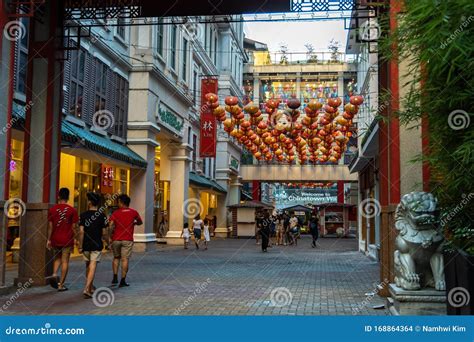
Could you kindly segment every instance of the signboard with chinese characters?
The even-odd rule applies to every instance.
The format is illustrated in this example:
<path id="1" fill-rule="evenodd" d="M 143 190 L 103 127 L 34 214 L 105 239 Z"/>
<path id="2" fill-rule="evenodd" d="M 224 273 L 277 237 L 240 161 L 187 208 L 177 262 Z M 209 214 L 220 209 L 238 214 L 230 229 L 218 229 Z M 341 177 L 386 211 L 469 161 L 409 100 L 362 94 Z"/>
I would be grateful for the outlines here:
<path id="1" fill-rule="evenodd" d="M 216 134 L 217 130 L 216 123 L 216 119 L 213 114 L 211 108 L 207 105 L 205 97 L 206 93 L 212 93 L 217 94 L 218 86 L 218 82 L 216 78 L 210 77 L 208 78 L 203 78 L 201 82 L 201 96 L 200 135 L 200 157 L 203 158 L 212 157 L 216 157 Z"/>
<path id="2" fill-rule="evenodd" d="M 114 168 L 110 166 L 103 164 L 101 166 L 101 186 L 100 186 L 102 195 L 103 194 L 112 194 L 113 192 L 114 172 Z"/>

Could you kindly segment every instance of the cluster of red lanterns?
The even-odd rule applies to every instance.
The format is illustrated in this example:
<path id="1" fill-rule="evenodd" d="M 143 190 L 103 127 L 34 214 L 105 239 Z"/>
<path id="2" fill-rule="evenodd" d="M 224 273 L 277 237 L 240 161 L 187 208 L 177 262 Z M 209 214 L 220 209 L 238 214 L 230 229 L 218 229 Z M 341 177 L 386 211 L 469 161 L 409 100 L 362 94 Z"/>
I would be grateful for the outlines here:
<path id="1" fill-rule="evenodd" d="M 280 109 L 280 99 L 270 99 L 265 102 L 264 110 L 269 119 L 265 121 L 259 106 L 251 102 L 242 108 L 237 97 L 229 96 L 225 97 L 225 106 L 219 105 L 218 96 L 209 92 L 205 97 L 217 120 L 223 123 L 224 129 L 228 134 L 236 139 L 258 160 L 294 163 L 296 158 L 300 164 L 321 162 L 320 163 L 330 162 L 334 163 L 338 161 L 346 149 L 347 143 L 352 135 L 351 128 L 353 118 L 358 111 L 358 106 L 363 103 L 363 97 L 359 95 L 351 96 L 350 101 L 344 107 L 344 113 L 339 113 L 338 108 L 343 101 L 337 97 L 328 98 L 325 105 L 315 99 L 311 99 L 304 108 L 304 114 L 301 118 L 300 101 L 295 98 L 289 98 L 284 109 Z"/>

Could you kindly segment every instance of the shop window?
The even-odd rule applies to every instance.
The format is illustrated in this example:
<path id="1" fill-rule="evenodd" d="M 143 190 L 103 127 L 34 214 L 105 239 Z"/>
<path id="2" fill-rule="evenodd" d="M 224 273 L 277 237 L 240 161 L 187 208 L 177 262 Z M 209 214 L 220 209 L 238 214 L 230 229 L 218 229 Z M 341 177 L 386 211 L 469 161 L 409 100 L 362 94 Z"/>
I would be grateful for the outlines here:
<path id="1" fill-rule="evenodd" d="M 187 73 L 188 55 L 188 40 L 185 38 L 183 38 L 183 47 L 182 66 L 182 79 L 185 81 L 187 81 Z"/>
<path id="2" fill-rule="evenodd" d="M 87 210 L 87 198 L 86 194 L 91 191 L 100 192 L 100 164 L 86 159 L 80 158 L 76 158 L 76 167 L 74 189 L 74 205 L 76 209 L 80 212 Z"/>
<path id="3" fill-rule="evenodd" d="M 23 142 L 18 140 L 12 139 L 11 148 L 11 156 L 9 168 L 10 172 L 9 197 L 12 198 L 21 198 L 22 187 L 23 165 Z"/>
<path id="4" fill-rule="evenodd" d="M 102 62 L 97 59 L 96 60 L 95 86 L 95 111 L 102 110 L 106 108 L 106 101 L 107 81 L 108 67 Z"/>
<path id="5" fill-rule="evenodd" d="M 116 74 L 116 93 L 115 97 L 116 101 L 115 111 L 114 115 L 115 117 L 114 134 L 120 137 L 126 137 L 126 129 L 128 112 L 128 83 L 126 79 Z"/>
<path id="6" fill-rule="evenodd" d="M 29 19 L 23 16 L 20 20 L 27 32 L 20 31 L 23 33 L 25 33 L 21 40 L 17 42 L 15 47 L 17 51 L 18 57 L 15 62 L 15 89 L 18 93 L 25 94 L 26 90 L 26 77 L 27 73 L 28 51 L 28 36 Z"/>
<path id="7" fill-rule="evenodd" d="M 128 171 L 125 169 L 119 168 L 115 168 L 114 193 L 127 193 L 127 189 Z"/>
<path id="8" fill-rule="evenodd" d="M 194 70 L 193 73 L 193 95 L 194 103 L 197 104 L 198 88 L 198 74 L 197 70 Z"/>
<path id="9" fill-rule="evenodd" d="M 117 20 L 117 34 L 120 38 L 125 39 L 125 27 L 126 29 L 125 23 L 125 19 L 120 17 Z"/>
<path id="10" fill-rule="evenodd" d="M 161 56 L 163 56 L 164 36 L 164 20 L 163 18 L 159 18 L 158 20 L 157 29 L 157 34 L 156 45 L 157 53 Z"/>
<path id="11" fill-rule="evenodd" d="M 177 40 L 177 26 L 173 24 L 171 28 L 171 42 L 170 47 L 171 45 L 170 54 L 171 52 L 170 61 L 170 67 L 174 70 L 176 70 L 176 60 Z"/>
<path id="12" fill-rule="evenodd" d="M 192 147 L 193 145 L 192 160 L 192 170 L 196 171 L 197 169 L 197 136 L 193 134 L 193 142 Z"/>

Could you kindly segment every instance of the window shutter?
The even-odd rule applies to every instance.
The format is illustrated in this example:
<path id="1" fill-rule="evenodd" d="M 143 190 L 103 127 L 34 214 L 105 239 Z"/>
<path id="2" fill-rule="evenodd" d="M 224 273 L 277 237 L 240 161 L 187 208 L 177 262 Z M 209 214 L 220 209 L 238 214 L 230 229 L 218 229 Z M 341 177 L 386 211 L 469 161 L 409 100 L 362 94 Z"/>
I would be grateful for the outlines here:
<path id="1" fill-rule="evenodd" d="M 69 53 L 69 58 L 66 58 L 65 59 L 63 65 L 63 87 L 62 91 L 63 95 L 63 102 L 62 107 L 64 112 L 68 114 L 69 114 L 70 105 L 69 103 L 70 91 L 71 83 L 70 85 L 71 69 L 71 61 L 72 55 L 71 51 L 63 51 L 65 56 Z M 70 40 L 69 43 L 65 42 L 65 46 L 72 46 L 72 40 Z"/>
<path id="2" fill-rule="evenodd" d="M 83 108 L 83 119 L 87 124 L 92 125 L 92 118 L 95 112 L 95 73 L 96 61 L 89 52 L 85 52 L 85 60 L 84 83 Z"/>
<path id="3" fill-rule="evenodd" d="M 129 88 L 129 84 L 127 80 L 124 80 L 124 86 L 123 103 L 124 115 L 122 123 L 123 124 L 122 131 L 122 136 L 123 138 L 127 138 L 126 134 L 127 130 L 128 116 L 128 100 Z"/>
<path id="4" fill-rule="evenodd" d="M 106 110 L 110 111 L 114 116 L 114 125 L 110 127 L 107 131 L 112 134 L 116 134 L 116 125 L 118 124 L 118 120 L 116 111 L 115 98 L 116 80 L 116 76 L 114 72 L 108 66 L 106 69 L 106 75 L 103 75 L 104 78 L 105 76 L 107 81 L 106 86 L 106 102 L 105 106 Z"/>

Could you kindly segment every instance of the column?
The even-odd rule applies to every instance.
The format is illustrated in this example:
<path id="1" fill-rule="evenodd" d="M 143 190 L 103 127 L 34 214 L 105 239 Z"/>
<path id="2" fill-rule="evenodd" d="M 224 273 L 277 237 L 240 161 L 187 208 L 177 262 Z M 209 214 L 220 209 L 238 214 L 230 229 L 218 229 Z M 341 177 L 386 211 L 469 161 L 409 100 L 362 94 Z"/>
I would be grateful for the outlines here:
<path id="1" fill-rule="evenodd" d="M 303 102 L 301 98 L 301 78 L 300 73 L 297 73 L 296 82 L 296 98 Z"/>
<path id="2" fill-rule="evenodd" d="M 64 4 L 60 1 L 52 0 L 45 3 L 45 10 L 41 20 L 30 19 L 30 31 L 28 70 L 28 77 L 26 97 L 26 102 L 31 104 L 26 113 L 25 127 L 24 168 L 22 198 L 26 203 L 26 213 L 21 221 L 20 236 L 20 257 L 18 277 L 15 281 L 23 283 L 32 278 L 34 285 L 41 285 L 46 283 L 45 277 L 52 274 L 52 253 L 46 250 L 47 230 L 47 212 L 51 203 L 55 203 L 58 185 L 59 171 L 61 113 L 61 76 L 62 64 L 57 61 L 57 54 L 62 53 L 56 49 L 57 37 L 62 36 L 62 23 L 58 19 L 63 11 Z M 73 197 L 73 189 L 69 189 Z"/>
<path id="3" fill-rule="evenodd" d="M 130 148 L 148 162 L 146 169 L 134 168 L 130 170 L 130 187 L 131 207 L 138 211 L 143 220 L 143 224 L 135 227 L 134 238 L 135 243 L 134 250 L 141 251 L 147 250 L 151 243 L 156 242 L 156 236 L 153 229 L 154 223 L 154 206 L 155 188 L 154 183 L 155 179 L 155 148 L 159 145 L 156 141 L 151 140 L 146 143 L 138 144 L 138 139 L 135 138 Z"/>
<path id="4" fill-rule="evenodd" d="M 254 76 L 253 83 L 253 101 L 255 104 L 259 104 L 260 100 L 260 79 L 258 73 L 254 73 L 253 78 Z"/>
<path id="5" fill-rule="evenodd" d="M 344 100 L 344 78 L 343 73 L 339 73 L 338 75 L 337 88 L 338 97 L 342 98 L 340 99 L 343 100 Z M 343 103 L 342 103 L 340 108 L 339 109 L 339 110 L 342 114 Z"/>
<path id="6" fill-rule="evenodd" d="M 191 204 L 188 200 L 189 175 L 191 158 L 190 157 L 191 146 L 187 144 L 182 144 L 173 149 L 172 153 L 169 157 L 170 165 L 170 196 L 169 229 L 166 238 L 168 244 L 181 244 L 182 240 L 180 237 L 183 227 L 183 225 L 187 220 L 185 213 L 187 206 Z"/>
<path id="7" fill-rule="evenodd" d="M 241 178 L 240 176 L 234 176 L 236 177 L 231 177 L 231 181 L 229 189 L 228 198 L 228 205 L 239 204 L 240 202 L 240 198 L 242 183 L 240 182 Z"/>

